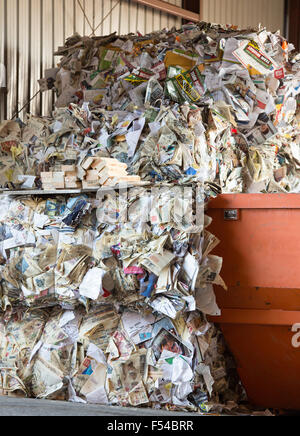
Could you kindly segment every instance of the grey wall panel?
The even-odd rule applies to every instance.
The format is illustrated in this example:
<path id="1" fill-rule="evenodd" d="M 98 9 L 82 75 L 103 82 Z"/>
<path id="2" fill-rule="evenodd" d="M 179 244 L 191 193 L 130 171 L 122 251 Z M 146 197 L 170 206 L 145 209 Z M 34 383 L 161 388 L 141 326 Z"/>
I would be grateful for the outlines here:
<path id="1" fill-rule="evenodd" d="M 281 30 L 283 34 L 284 18 L 284 0 L 202 0 L 202 20 L 223 24 L 230 24 L 245 28 L 249 26 L 256 26 L 260 23 L 264 26 L 273 31 Z"/>
<path id="2" fill-rule="evenodd" d="M 37 92 L 39 88 L 37 81 L 43 74 L 44 69 L 54 67 L 59 59 L 53 56 L 53 52 L 64 43 L 65 38 L 72 35 L 75 31 L 83 35 L 92 35 L 92 28 L 96 27 L 104 20 L 95 33 L 97 35 L 105 35 L 115 31 L 121 34 L 138 31 L 143 34 L 166 27 L 180 26 L 181 20 L 176 17 L 142 6 L 130 0 L 121 0 L 119 5 L 117 0 L 79 0 L 59 0 L 0 0 L 0 62 L 5 64 L 7 72 L 7 95 L 0 94 L 0 120 L 5 118 L 9 119 L 25 105 Z M 53 95 L 49 92 L 38 96 L 26 105 L 25 109 L 18 113 L 21 119 L 29 112 L 39 115 L 47 115 L 51 113 L 53 102 Z M 168 2 L 181 6 L 181 0 L 167 0 Z M 116 3 L 117 5 L 110 15 L 106 16 Z M 87 20 L 83 14 L 80 3 L 87 17 Z"/>
<path id="3" fill-rule="evenodd" d="M 29 92 L 27 100 L 24 103 L 24 105 L 30 96 L 35 96 L 39 89 L 38 81 L 34 79 L 37 77 L 41 77 L 42 69 L 42 46 L 40 42 L 42 38 L 42 4 L 41 0 L 30 0 L 30 23 L 29 30 L 30 28 L 29 39 L 29 70 L 28 74 L 29 88 Z M 36 114 L 41 112 L 41 98 L 39 94 L 25 109 L 27 112 L 31 112 Z"/>
<path id="4" fill-rule="evenodd" d="M 0 34 L 1 32 L 0 41 L 0 63 L 2 63 L 2 69 L 5 62 L 5 47 L 4 43 L 5 39 L 4 37 L 6 32 L 6 27 L 4 19 L 5 15 L 5 6 L 4 2 L 0 2 Z M 0 89 L 0 120 L 5 118 L 6 114 L 5 115 L 6 101 L 6 96 L 4 93 L 4 89 Z"/>
<path id="5" fill-rule="evenodd" d="M 130 0 L 122 0 L 108 17 L 104 18 L 118 1 L 116 0 L 79 0 L 88 18 L 87 22 L 77 0 L 0 0 L 0 62 L 5 63 L 7 71 L 7 95 L 0 94 L 0 119 L 11 118 L 38 90 L 37 80 L 41 77 L 44 69 L 54 66 L 59 59 L 53 57 L 53 51 L 64 42 L 65 38 L 71 35 L 76 31 L 81 34 L 88 35 L 92 33 L 91 27 L 95 27 L 105 18 L 103 22 L 96 31 L 96 35 L 103 35 L 116 31 L 121 34 L 138 31 L 142 34 L 167 27 L 180 26 L 181 21 L 175 17 L 137 4 Z M 272 30 L 283 30 L 284 12 L 284 0 L 202 0 L 202 19 L 218 23 L 229 24 L 235 24 L 242 27 L 251 26 L 261 23 Z M 53 96 L 49 92 L 32 100 L 20 114 L 21 118 L 27 112 L 46 115 L 50 113 L 53 102 Z M 181 7 L 181 0 L 165 0 Z"/>

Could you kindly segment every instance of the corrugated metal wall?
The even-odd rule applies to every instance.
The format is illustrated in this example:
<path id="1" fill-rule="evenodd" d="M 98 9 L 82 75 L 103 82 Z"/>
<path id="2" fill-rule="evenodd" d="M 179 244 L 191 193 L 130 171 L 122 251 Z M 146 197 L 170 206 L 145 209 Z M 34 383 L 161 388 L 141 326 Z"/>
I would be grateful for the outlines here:
<path id="1" fill-rule="evenodd" d="M 49 68 L 55 65 L 54 51 L 65 39 L 76 31 L 82 34 L 89 35 L 92 31 L 82 12 L 78 0 L 0 0 L 0 62 L 4 63 L 7 69 L 7 95 L 0 94 L 0 119 L 12 117 L 38 90 L 37 80 L 42 77 L 44 69 Z M 202 19 L 216 23 L 235 24 L 243 27 L 256 25 L 260 22 L 272 30 L 283 29 L 284 15 L 284 0 L 201 0 Z M 145 33 L 167 27 L 180 26 L 180 19 L 137 4 L 131 0 L 121 0 L 120 3 L 106 19 L 96 32 L 97 35 L 104 35 L 116 31 L 121 34 L 138 31 Z M 80 0 L 91 25 L 96 27 L 117 2 L 117 0 Z M 50 92 L 36 98 L 20 113 L 21 118 L 28 111 L 36 114 L 50 114 L 54 98 Z M 181 6 L 183 0 L 166 0 L 170 3 Z"/>
<path id="2" fill-rule="evenodd" d="M 66 38 L 76 32 L 82 35 L 90 35 L 93 31 L 84 16 L 80 6 L 81 4 L 91 25 L 95 27 L 100 23 L 118 1 L 114 0 L 80 0 L 80 4 L 78 0 L 0 0 L 0 62 L 5 64 L 7 71 L 7 96 L 0 95 L 0 119 L 10 119 L 39 89 L 37 80 L 42 77 L 44 69 L 53 67 L 56 61 L 53 56 L 53 52 L 62 44 Z M 151 31 L 174 26 L 180 27 L 181 19 L 137 4 L 130 0 L 122 0 L 119 4 L 105 20 L 96 32 L 96 35 L 104 35 L 116 31 L 120 34 L 139 31 L 143 34 Z M 18 115 L 22 118 L 28 110 L 34 114 L 48 115 L 51 111 L 54 96 L 50 93 L 46 93 L 41 96 L 39 95 Z M 166 0 L 171 3 L 181 7 L 181 0 Z"/>
<path id="3" fill-rule="evenodd" d="M 273 31 L 281 30 L 283 34 L 284 20 L 284 0 L 202 0 L 202 20 L 223 24 L 230 24 L 237 25 L 244 28 L 250 26 L 256 26 L 260 23 Z"/>

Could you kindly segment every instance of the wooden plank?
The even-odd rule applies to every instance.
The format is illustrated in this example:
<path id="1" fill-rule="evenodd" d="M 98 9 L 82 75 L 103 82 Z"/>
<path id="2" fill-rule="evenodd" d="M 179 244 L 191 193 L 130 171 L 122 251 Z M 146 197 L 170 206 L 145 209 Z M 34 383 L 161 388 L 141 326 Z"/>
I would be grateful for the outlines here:
<path id="1" fill-rule="evenodd" d="M 163 12 L 174 16 L 183 18 L 191 21 L 195 21 L 195 22 L 199 21 L 199 14 L 189 11 L 165 1 L 157 0 L 133 0 L 135 1 L 142 5 L 155 8 L 162 11 Z"/>

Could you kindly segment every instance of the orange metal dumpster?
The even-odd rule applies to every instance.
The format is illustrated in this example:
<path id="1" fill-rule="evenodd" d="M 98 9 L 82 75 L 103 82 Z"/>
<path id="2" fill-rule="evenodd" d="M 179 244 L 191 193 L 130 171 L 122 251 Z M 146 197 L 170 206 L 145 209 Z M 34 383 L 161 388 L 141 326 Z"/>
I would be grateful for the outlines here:
<path id="1" fill-rule="evenodd" d="M 224 258 L 222 275 L 228 287 L 228 292 L 216 286 L 217 301 L 222 311 L 221 317 L 214 317 L 210 319 L 220 324 L 229 347 L 235 357 L 241 379 L 251 402 L 255 405 L 264 407 L 300 410 L 300 333 L 300 293 L 300 194 L 224 194 L 211 201 L 208 213 L 213 219 L 210 231 L 220 238 L 221 243 L 214 253 Z"/>

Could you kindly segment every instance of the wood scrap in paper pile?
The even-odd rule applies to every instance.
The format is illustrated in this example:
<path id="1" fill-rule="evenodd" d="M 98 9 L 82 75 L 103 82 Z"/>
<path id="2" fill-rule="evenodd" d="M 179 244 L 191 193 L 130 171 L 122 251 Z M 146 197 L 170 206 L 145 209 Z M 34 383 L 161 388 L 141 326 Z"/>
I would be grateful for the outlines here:
<path id="1" fill-rule="evenodd" d="M 75 165 L 62 165 L 61 171 L 53 171 L 41 172 L 40 177 L 41 177 L 42 187 L 44 190 L 67 189 L 78 189 L 82 188 L 82 182 L 78 179 L 77 170 Z"/>
<path id="2" fill-rule="evenodd" d="M 138 176 L 132 176 L 127 173 L 127 164 L 120 162 L 116 159 L 106 158 L 95 158 L 89 157 L 81 166 L 86 172 L 82 185 L 84 189 L 101 186 L 115 186 L 119 184 L 137 184 L 137 186 L 142 179 Z"/>

